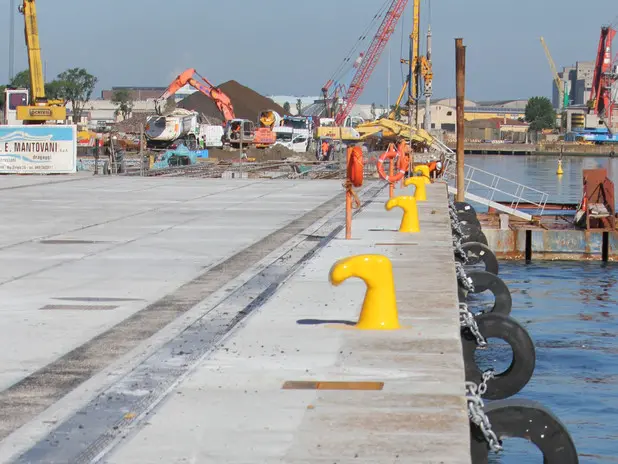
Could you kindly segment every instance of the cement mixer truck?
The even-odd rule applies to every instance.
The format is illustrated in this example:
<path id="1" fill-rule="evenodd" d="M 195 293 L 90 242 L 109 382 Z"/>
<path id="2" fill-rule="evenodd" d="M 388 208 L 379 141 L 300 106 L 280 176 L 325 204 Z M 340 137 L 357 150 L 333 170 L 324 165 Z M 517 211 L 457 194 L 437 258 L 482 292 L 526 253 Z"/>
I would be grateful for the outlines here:
<path id="1" fill-rule="evenodd" d="M 254 143 L 256 147 L 264 148 L 273 145 L 276 141 L 276 135 L 274 131 L 275 128 L 281 125 L 282 118 L 275 110 L 262 110 L 258 117 L 259 126 L 255 129 Z"/>

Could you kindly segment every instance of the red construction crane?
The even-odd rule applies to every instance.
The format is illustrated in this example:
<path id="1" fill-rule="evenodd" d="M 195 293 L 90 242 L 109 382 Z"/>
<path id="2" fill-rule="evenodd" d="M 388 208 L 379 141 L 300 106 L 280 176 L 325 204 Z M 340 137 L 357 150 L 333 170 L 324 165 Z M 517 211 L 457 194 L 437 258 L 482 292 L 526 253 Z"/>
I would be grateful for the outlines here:
<path id="1" fill-rule="evenodd" d="M 596 59 L 593 78 L 591 94 L 590 93 L 591 108 L 598 116 L 604 120 L 609 127 L 611 124 L 612 111 L 615 103 L 612 99 L 612 86 L 617 81 L 616 70 L 612 68 L 612 43 L 617 31 L 610 26 L 602 27 Z"/>
<path id="2" fill-rule="evenodd" d="M 383 20 L 366 52 L 363 56 L 360 64 L 357 68 L 353 78 L 343 98 L 344 103 L 340 108 L 335 116 L 335 121 L 336 125 L 341 126 L 349 115 L 353 107 L 357 102 L 372 74 L 378 62 L 383 51 L 394 31 L 398 22 L 407 6 L 408 0 L 393 0 L 385 15 Z M 331 87 L 328 84 L 324 87 Z"/>

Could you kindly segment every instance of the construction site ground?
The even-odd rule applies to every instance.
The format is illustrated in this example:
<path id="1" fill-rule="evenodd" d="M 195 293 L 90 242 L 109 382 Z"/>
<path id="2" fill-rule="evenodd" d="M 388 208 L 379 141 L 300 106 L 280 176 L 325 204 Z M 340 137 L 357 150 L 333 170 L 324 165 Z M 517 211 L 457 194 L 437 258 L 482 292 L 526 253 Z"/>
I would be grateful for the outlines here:
<path id="1" fill-rule="evenodd" d="M 63 176 L 55 177 L 10 177 L 4 185 L 5 209 L 0 256 L 3 264 L 0 285 L 0 344 L 4 369 L 0 378 L 0 462 L 89 462 L 99 459 L 114 463 L 227 462 L 384 462 L 469 463 L 469 442 L 454 266 L 445 185 L 429 185 L 429 201 L 420 205 L 421 234 L 407 235 L 396 232 L 402 214 L 384 211 L 385 191 L 380 183 L 370 181 L 361 193 L 362 209 L 354 221 L 354 240 L 343 241 L 342 189 L 340 181 L 268 180 Z M 351 281 L 336 289 L 328 283 L 328 269 L 338 258 L 365 253 L 385 254 L 393 261 L 402 331 L 357 331 L 348 326 L 357 319 L 364 291 L 361 281 Z M 284 381 L 383 382 L 379 391 L 282 390 Z"/>

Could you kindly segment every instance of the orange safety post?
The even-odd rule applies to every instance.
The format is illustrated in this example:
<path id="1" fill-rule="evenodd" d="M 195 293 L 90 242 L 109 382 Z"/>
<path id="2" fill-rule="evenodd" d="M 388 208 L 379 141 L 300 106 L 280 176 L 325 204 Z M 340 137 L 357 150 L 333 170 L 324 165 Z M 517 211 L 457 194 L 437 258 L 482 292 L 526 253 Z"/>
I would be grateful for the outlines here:
<path id="1" fill-rule="evenodd" d="M 394 175 L 394 161 L 392 158 L 389 163 L 389 176 L 391 179 Z M 394 193 L 394 182 L 390 182 L 389 185 L 389 197 L 393 199 Z"/>
<path id="2" fill-rule="evenodd" d="M 346 239 L 351 239 L 352 214 L 352 210 L 360 207 L 360 200 L 355 192 L 354 193 L 353 187 L 361 187 L 364 179 L 364 165 L 362 148 L 357 146 L 348 148 L 347 153 L 347 172 L 346 181 L 344 185 L 346 189 Z"/>

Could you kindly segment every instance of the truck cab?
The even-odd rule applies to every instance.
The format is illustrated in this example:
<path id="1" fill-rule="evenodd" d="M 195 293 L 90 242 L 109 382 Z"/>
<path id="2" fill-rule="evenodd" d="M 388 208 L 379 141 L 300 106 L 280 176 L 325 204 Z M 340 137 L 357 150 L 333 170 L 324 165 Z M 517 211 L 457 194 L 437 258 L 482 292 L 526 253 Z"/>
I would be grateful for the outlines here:
<path id="1" fill-rule="evenodd" d="M 29 102 L 29 91 L 26 89 L 6 89 L 5 91 L 5 102 L 2 120 L 2 124 L 9 125 L 23 125 L 23 121 L 17 118 L 17 107 L 28 106 Z"/>
<path id="2" fill-rule="evenodd" d="M 240 147 L 240 144 L 246 145 L 253 144 L 255 136 L 255 124 L 249 120 L 236 118 L 227 122 L 225 129 L 225 140 L 234 148 Z"/>

